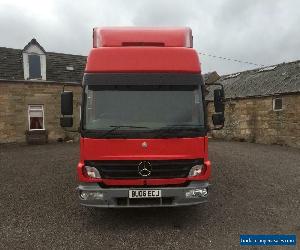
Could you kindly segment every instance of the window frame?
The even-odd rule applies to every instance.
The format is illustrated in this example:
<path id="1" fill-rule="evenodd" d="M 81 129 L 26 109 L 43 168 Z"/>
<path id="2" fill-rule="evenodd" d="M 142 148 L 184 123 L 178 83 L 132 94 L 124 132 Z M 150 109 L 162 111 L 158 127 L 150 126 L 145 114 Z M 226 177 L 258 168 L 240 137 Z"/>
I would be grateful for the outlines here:
<path id="1" fill-rule="evenodd" d="M 42 131 L 46 130 L 45 125 L 45 120 L 44 105 L 42 104 L 28 104 L 28 130 L 31 131 Z M 33 106 L 41 106 L 42 116 L 43 120 L 42 127 L 44 128 L 40 129 L 31 129 L 30 126 L 30 111 L 33 110 L 29 108 Z"/>
<path id="2" fill-rule="evenodd" d="M 283 98 L 281 97 L 274 97 L 272 101 L 273 111 L 282 111 L 283 109 Z M 281 101 L 281 108 L 280 109 L 276 109 L 276 104 L 275 104 L 278 99 L 282 100 Z"/>

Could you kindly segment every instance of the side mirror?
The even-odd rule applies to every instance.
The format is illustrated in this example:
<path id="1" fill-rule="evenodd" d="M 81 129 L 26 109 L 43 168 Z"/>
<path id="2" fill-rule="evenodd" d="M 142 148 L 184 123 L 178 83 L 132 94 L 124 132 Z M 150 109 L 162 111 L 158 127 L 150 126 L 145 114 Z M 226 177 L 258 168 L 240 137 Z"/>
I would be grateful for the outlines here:
<path id="1" fill-rule="evenodd" d="M 215 114 L 212 115 L 212 119 L 213 125 L 216 127 L 210 129 L 213 130 L 219 130 L 223 128 L 224 126 L 225 118 L 224 114 L 225 108 L 225 97 L 224 88 L 222 84 L 218 83 L 212 83 L 211 85 L 219 86 L 220 87 L 214 90 L 214 104 Z"/>
<path id="2" fill-rule="evenodd" d="M 69 91 L 65 91 L 61 93 L 61 114 L 64 115 L 73 115 L 73 92 Z"/>
<path id="3" fill-rule="evenodd" d="M 214 126 L 222 126 L 223 128 L 225 120 L 224 113 L 217 113 L 212 115 L 212 119 Z"/>
<path id="4" fill-rule="evenodd" d="M 73 125 L 73 116 L 72 118 L 73 112 L 73 92 L 69 91 L 63 91 L 61 94 L 61 113 L 62 117 L 60 119 L 60 123 L 61 127 L 72 127 Z"/>
<path id="5" fill-rule="evenodd" d="M 72 127 L 73 125 L 73 117 L 69 116 L 64 116 L 60 118 L 60 126 L 63 127 Z"/>
<path id="6" fill-rule="evenodd" d="M 224 105 L 224 92 L 223 88 L 219 89 L 215 89 L 214 92 L 214 102 L 215 112 L 218 113 L 224 113 L 225 106 Z"/>

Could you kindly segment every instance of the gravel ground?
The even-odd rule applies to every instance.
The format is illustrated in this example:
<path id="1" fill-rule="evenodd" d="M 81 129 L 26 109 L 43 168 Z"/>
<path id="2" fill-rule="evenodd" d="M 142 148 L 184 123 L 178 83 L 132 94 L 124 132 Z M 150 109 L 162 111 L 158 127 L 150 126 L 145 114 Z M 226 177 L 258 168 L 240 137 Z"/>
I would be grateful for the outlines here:
<path id="1" fill-rule="evenodd" d="M 82 207 L 78 204 L 77 195 L 75 191 L 76 183 L 75 168 L 78 158 L 79 144 L 50 144 L 42 146 L 8 145 L 0 145 L 1 188 L 0 193 L 0 249 L 154 249 L 248 249 L 239 245 L 239 234 L 298 234 L 297 240 L 300 241 L 300 193 L 300 150 L 286 147 L 234 142 L 210 141 L 210 158 L 213 164 L 213 170 L 211 182 L 213 185 L 210 191 L 210 202 L 199 206 L 186 208 L 116 209 L 90 209 Z M 253 247 L 251 249 L 262 249 Z"/>

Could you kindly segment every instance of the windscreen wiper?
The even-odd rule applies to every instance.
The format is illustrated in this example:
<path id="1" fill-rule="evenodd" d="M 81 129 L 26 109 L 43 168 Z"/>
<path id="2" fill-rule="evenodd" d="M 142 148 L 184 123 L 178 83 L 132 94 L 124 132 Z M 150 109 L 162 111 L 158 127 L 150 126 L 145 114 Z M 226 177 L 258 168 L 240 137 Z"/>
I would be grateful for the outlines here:
<path id="1" fill-rule="evenodd" d="M 168 125 L 165 127 L 162 128 L 175 128 L 179 127 L 177 128 L 186 127 L 190 127 L 197 128 L 201 127 L 201 125 L 189 124 L 170 124 L 172 125 Z"/>
<path id="2" fill-rule="evenodd" d="M 201 128 L 201 125 L 197 125 L 183 124 L 179 125 L 181 124 L 175 124 L 173 125 L 168 125 L 164 127 L 159 128 L 158 131 L 163 130 L 170 130 L 176 128 L 174 129 L 188 128 L 197 129 Z"/>
<path id="3" fill-rule="evenodd" d="M 157 132 L 159 136 L 160 135 L 163 135 L 161 134 L 167 133 L 171 131 L 182 132 L 177 130 L 182 129 L 189 128 L 189 130 L 197 130 L 201 129 L 201 126 L 186 124 L 175 124 L 173 125 L 169 125 L 164 127 L 158 128 L 160 129 L 153 130 L 153 132 Z"/>
<path id="4" fill-rule="evenodd" d="M 144 128 L 149 128 L 145 126 L 139 126 L 123 125 L 110 125 L 112 126 L 109 126 L 113 128 L 109 130 L 102 135 L 105 136 L 112 133 L 113 132 L 121 128 L 139 128 L 137 129 Z"/>

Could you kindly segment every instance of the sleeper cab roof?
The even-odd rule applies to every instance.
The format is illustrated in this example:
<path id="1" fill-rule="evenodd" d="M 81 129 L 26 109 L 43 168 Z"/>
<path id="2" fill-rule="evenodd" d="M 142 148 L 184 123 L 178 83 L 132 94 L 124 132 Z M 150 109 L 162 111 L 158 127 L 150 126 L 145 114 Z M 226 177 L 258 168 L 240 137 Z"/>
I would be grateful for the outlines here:
<path id="1" fill-rule="evenodd" d="M 127 46 L 129 47 L 107 47 L 93 48 L 88 56 L 85 71 L 85 73 L 110 72 L 166 72 L 201 73 L 201 67 L 197 53 L 193 48 L 173 47 L 161 47 L 149 46 L 143 47 L 139 46 L 135 47 Z"/>

